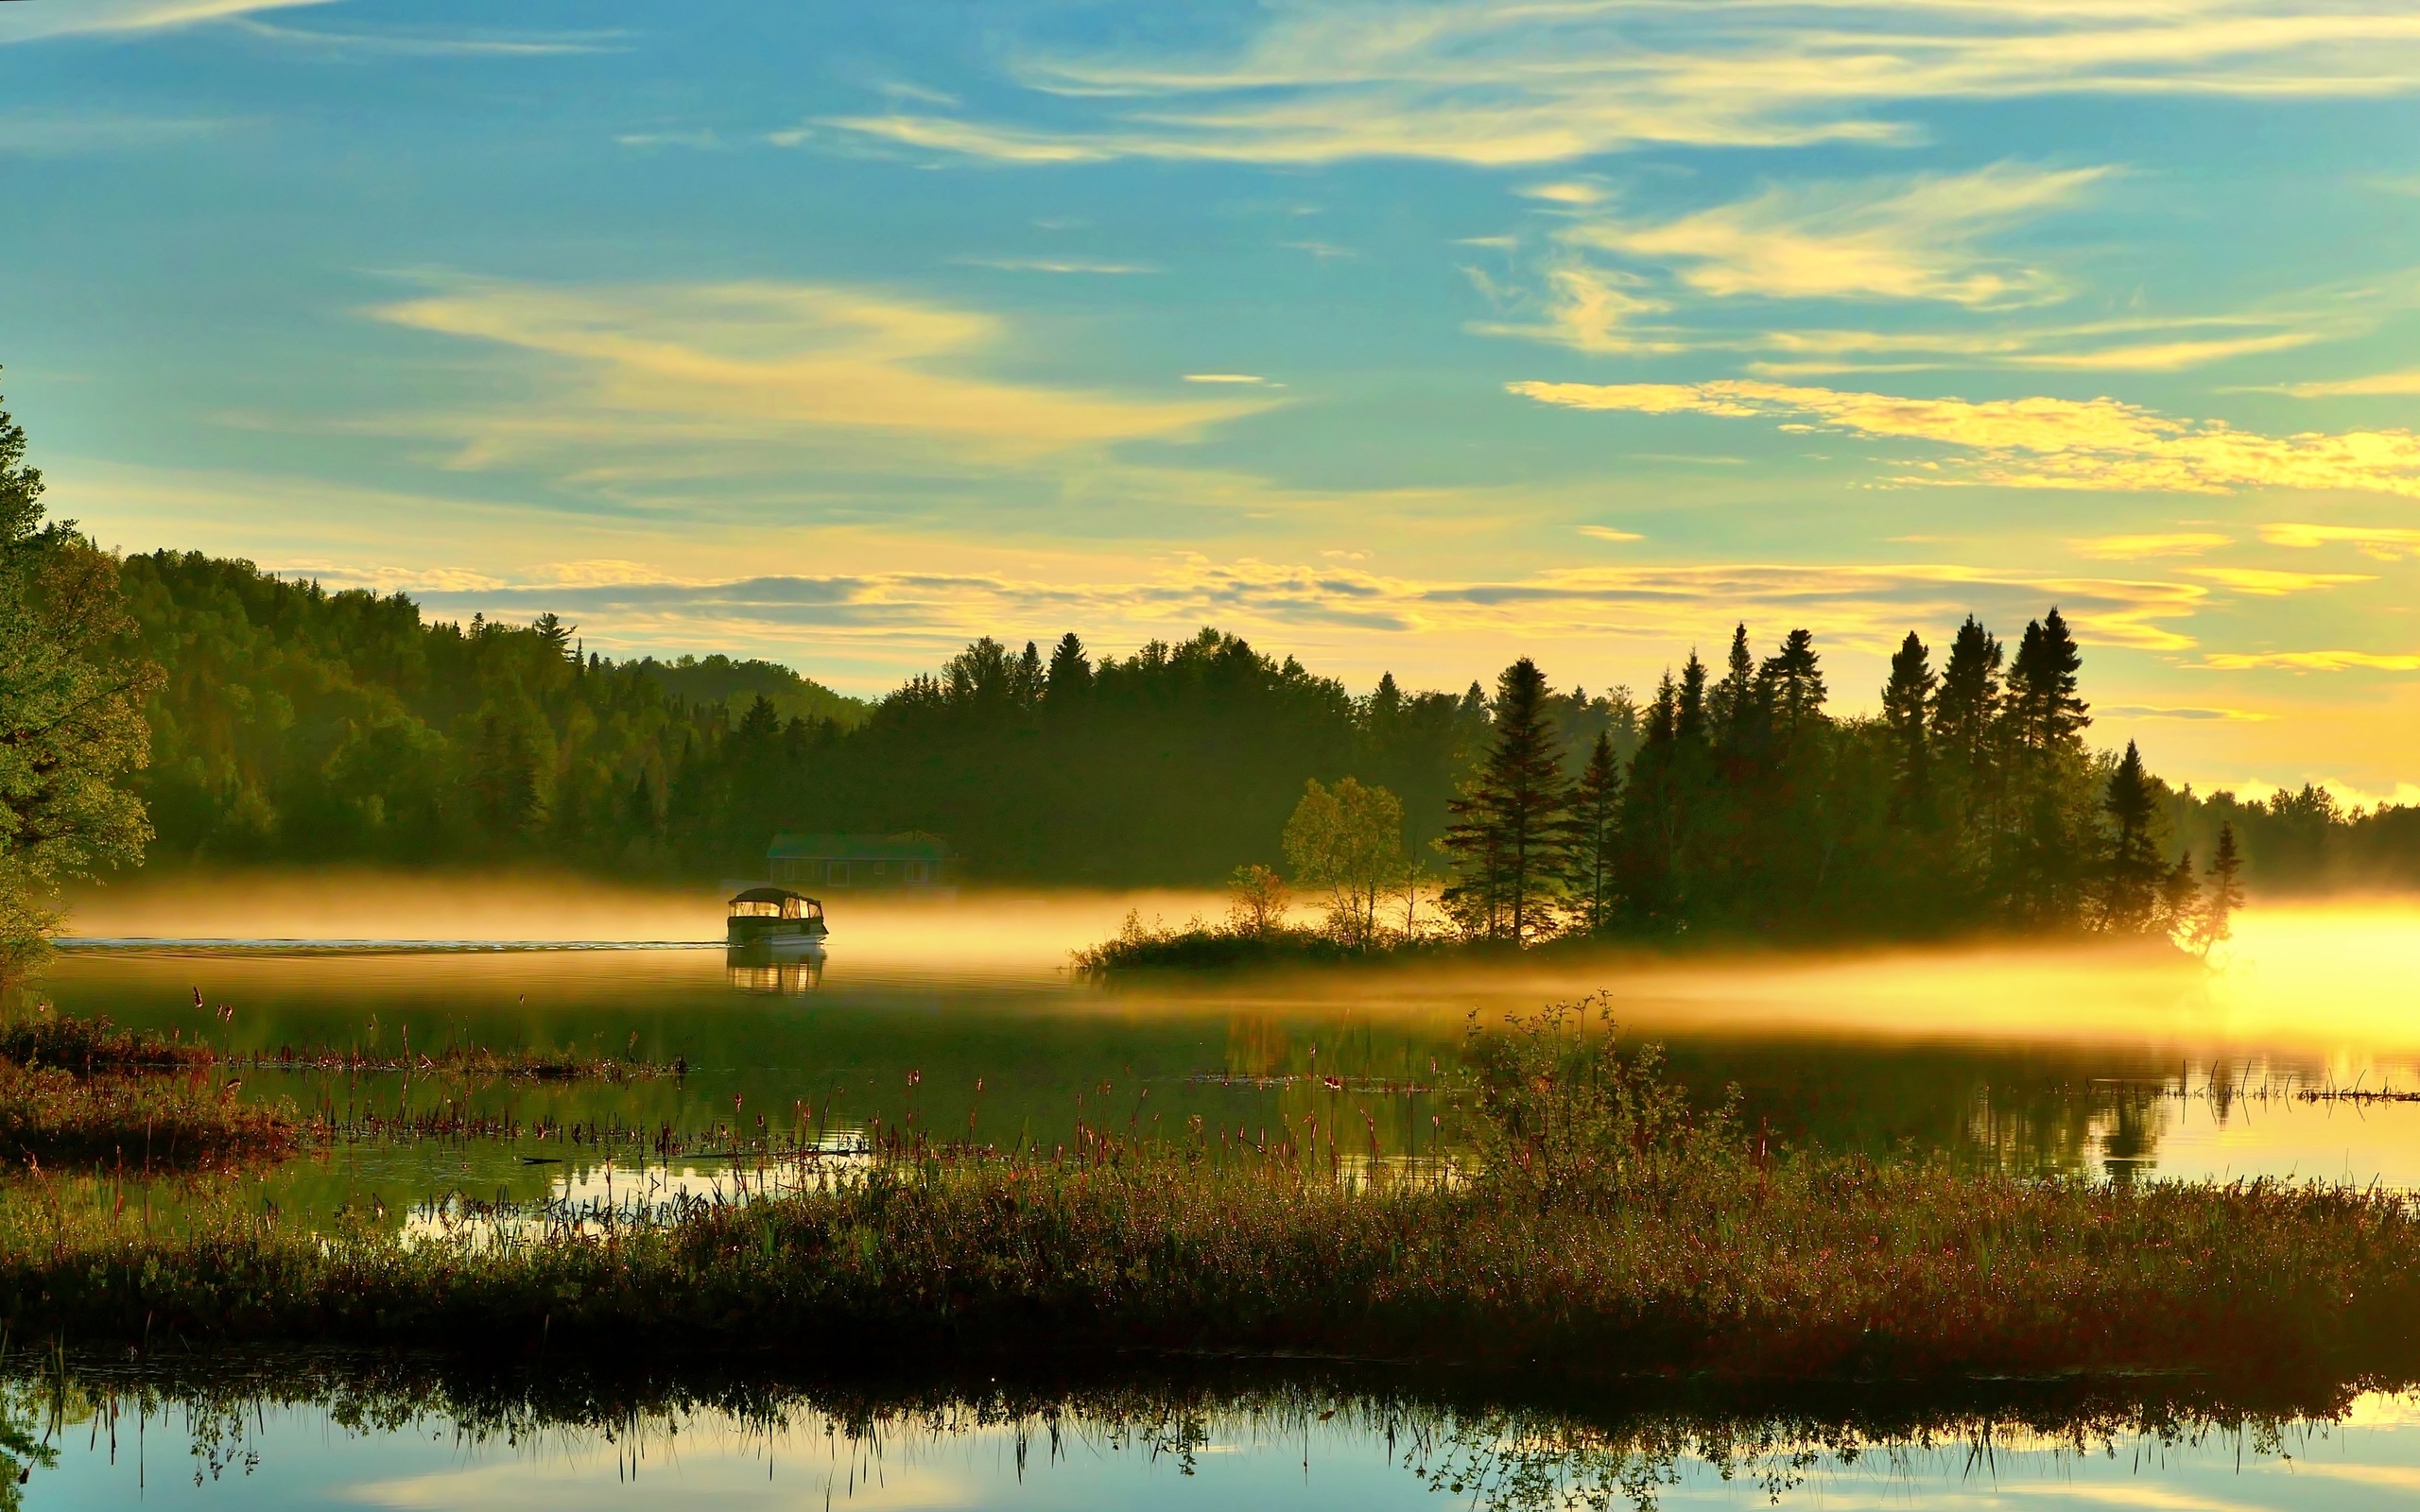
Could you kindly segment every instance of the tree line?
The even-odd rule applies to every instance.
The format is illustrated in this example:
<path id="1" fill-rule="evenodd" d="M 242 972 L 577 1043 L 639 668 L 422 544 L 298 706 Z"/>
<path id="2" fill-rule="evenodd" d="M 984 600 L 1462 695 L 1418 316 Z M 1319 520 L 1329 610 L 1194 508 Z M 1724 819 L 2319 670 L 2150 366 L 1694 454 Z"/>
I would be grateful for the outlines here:
<path id="1" fill-rule="evenodd" d="M 1739 628 L 1720 669 L 1691 658 L 1642 701 L 1623 689 L 1557 691 L 1526 661 L 1486 689 L 1413 691 L 1388 675 L 1365 694 L 1218 630 L 1104 655 L 1071 632 L 1044 644 L 987 637 L 877 701 L 848 699 L 777 663 L 720 657 L 622 660 L 584 652 L 575 625 L 432 619 L 406 594 L 331 590 L 199 553 L 103 554 L 69 522 L 46 523 L 23 432 L 0 417 L 0 937 L 38 939 L 60 881 L 131 864 L 554 865 L 628 878 L 700 879 L 755 874 L 775 831 L 936 832 L 961 852 L 971 880 L 1029 884 L 1216 885 L 1244 863 L 1328 892 L 1391 845 L 1403 877 L 1347 887 L 1361 935 L 1419 926 L 1424 885 L 1474 934 L 1712 928 L 1918 934 L 1993 919 L 2019 927 L 2132 923 L 2159 908 L 2181 851 L 2210 862 L 2222 826 L 2237 836 L 2246 876 L 2263 886 L 2420 883 L 2420 809 L 2345 812 L 2317 789 L 2252 803 L 2141 780 L 2149 810 L 2108 808 L 2126 758 L 2086 749 L 2077 648 L 2055 611 L 2027 629 L 2012 655 L 1970 619 L 1939 662 L 1910 635 L 1874 716 L 1836 717 L 1814 639 L 1800 629 L 1759 657 Z M 1341 824 L 1388 829 L 1387 847 L 1293 822 L 1314 780 Z"/>
<path id="2" fill-rule="evenodd" d="M 1487 748 L 1449 806 L 1452 819 L 1439 844 L 1451 867 L 1438 902 L 1462 935 L 1526 943 L 1562 934 L 1672 934 L 1709 929 L 1764 936 L 1916 936 L 1979 928 L 2173 934 L 2214 941 L 2240 896 L 2241 851 L 2230 822 L 2220 821 L 2201 868 L 2175 840 L 2169 792 L 2130 741 L 2122 753 L 2091 751 L 2083 738 L 2091 717 L 2079 691 L 2082 654 L 2057 608 L 2027 625 L 2014 654 L 1970 615 L 1937 670 L 1930 647 L 1910 631 L 1893 659 L 1876 715 L 1835 717 L 1814 636 L 1795 628 L 1761 659 L 1739 625 L 1719 675 L 1695 656 L 1661 680 L 1643 715 L 1643 738 L 1627 758 L 1601 735 L 1573 779 L 1539 667 L 1523 658 L 1497 679 Z M 1316 787 L 1304 799 L 1306 814 L 1321 809 Z"/>

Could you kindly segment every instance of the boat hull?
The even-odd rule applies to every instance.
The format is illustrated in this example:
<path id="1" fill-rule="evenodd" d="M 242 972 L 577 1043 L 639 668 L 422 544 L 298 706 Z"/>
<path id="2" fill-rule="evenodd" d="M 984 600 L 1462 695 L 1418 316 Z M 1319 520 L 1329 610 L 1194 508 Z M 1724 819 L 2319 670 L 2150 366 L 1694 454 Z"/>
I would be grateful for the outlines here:
<path id="1" fill-rule="evenodd" d="M 791 956 L 820 952 L 829 933 L 820 919 L 803 919 L 734 917 L 728 922 L 726 942 L 728 947 Z"/>

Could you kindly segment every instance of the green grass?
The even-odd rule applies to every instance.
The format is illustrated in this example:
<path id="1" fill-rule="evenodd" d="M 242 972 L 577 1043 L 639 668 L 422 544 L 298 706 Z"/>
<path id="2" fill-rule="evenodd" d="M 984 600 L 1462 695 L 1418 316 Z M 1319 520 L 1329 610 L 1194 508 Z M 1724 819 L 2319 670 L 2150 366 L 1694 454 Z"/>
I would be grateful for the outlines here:
<path id="1" fill-rule="evenodd" d="M 1130 1351 L 1315 1354 L 1575 1376 L 1703 1370 L 1746 1380 L 2157 1370 L 2420 1378 L 2420 1209 L 2401 1194 L 2267 1182 L 2102 1185 L 1766 1149 L 1719 1111 L 1690 1110 L 1655 1066 L 1556 1012 L 1475 1040 L 1467 1163 L 1403 1178 L 1358 1177 L 1340 1151 L 1287 1146 L 1223 1160 L 1207 1141 L 1143 1146 L 1088 1135 L 1074 1150 L 1023 1156 L 888 1141 L 873 1161 L 826 1188 L 733 1205 L 691 1205 L 672 1221 L 590 1234 L 505 1227 L 470 1241 L 414 1242 L 350 1221 L 319 1230 L 227 1196 L 188 1205 L 172 1227 L 135 1225 L 108 1183 L 90 1178 L 0 1188 L 0 1316 L 13 1335 L 107 1345 L 170 1332 L 197 1347 L 233 1341 L 592 1349 L 631 1357 L 696 1349 L 803 1349 L 824 1358 L 1100 1359 Z"/>

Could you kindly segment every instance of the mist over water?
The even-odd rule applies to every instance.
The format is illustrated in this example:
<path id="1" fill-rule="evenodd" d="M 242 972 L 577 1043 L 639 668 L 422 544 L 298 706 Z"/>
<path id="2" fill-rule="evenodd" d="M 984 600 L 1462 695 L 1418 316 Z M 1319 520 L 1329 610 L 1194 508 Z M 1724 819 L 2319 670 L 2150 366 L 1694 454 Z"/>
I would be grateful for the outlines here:
<path id="1" fill-rule="evenodd" d="M 1707 1100 L 1739 1084 L 1749 1117 L 1785 1140 L 1883 1153 L 1910 1146 L 2016 1167 L 2127 1176 L 2287 1176 L 2420 1185 L 2420 1104 L 2306 1101 L 2306 1092 L 2420 1089 L 2420 901 L 2376 898 L 2254 907 L 2209 963 L 2146 946 L 2010 944 L 1837 953 L 1619 951 L 1498 963 L 1232 976 L 1152 976 L 1099 986 L 1069 973 L 1069 952 L 1113 934 L 1130 911 L 1173 923 L 1223 911 L 1217 895 L 1177 892 L 981 893 L 946 902 L 832 896 L 832 946 L 822 961 L 773 968 L 734 966 L 719 948 L 720 890 L 648 890 L 562 878 L 326 873 L 142 880 L 79 900 L 73 942 L 40 988 L 61 1006 L 269 1054 L 284 1046 L 557 1048 L 685 1061 L 685 1078 L 619 1087 L 480 1087 L 471 1102 L 527 1117 L 701 1128 L 734 1114 L 831 1131 L 909 1120 L 938 1137 L 1060 1143 L 1082 1121 L 1150 1134 L 1202 1125 L 1246 1142 L 1351 1121 L 1379 1154 L 1418 1153 L 1444 1138 L 1464 1023 L 1601 990 L 1627 1036 L 1666 1044 L 1675 1074 Z M 526 1198 L 547 1182 L 506 1149 L 446 1156 L 364 1146 L 336 1155 L 307 1185 L 329 1202 L 364 1180 L 423 1195 L 468 1181 Z M 326 1085 L 265 1072 L 244 1092 L 343 1109 L 437 1095 L 425 1086 Z M 464 950 L 458 941 L 549 946 L 701 942 L 682 948 Z M 566 1192 L 596 1173 L 562 1171 Z"/>
<path id="2" fill-rule="evenodd" d="M 589 944 L 722 943 L 728 889 L 721 887 L 642 887 L 569 875 L 406 873 L 336 868 L 137 878 L 71 898 L 70 940 L 167 942 L 323 942 Z M 1225 898 L 1216 892 L 1156 889 L 1126 891 L 981 892 L 954 901 L 836 894 L 830 901 L 838 946 L 862 960 L 903 970 L 938 970 L 965 966 L 1057 971 L 1075 950 L 1115 933 L 1129 912 L 1173 922 L 1223 916 Z"/>
<path id="3" fill-rule="evenodd" d="M 60 1006 L 260 1054 L 286 1045 L 556 1047 L 685 1062 L 683 1077 L 552 1086 L 248 1070 L 242 1092 L 345 1114 L 446 1108 L 543 1123 L 693 1130 L 759 1118 L 834 1138 L 876 1123 L 1002 1144 L 1063 1143 L 1077 1123 L 1176 1138 L 1193 1123 L 1232 1145 L 1345 1127 L 1382 1155 L 1434 1154 L 1450 1120 L 1464 1023 L 1602 989 L 1628 1037 L 1663 1042 L 1673 1073 L 1706 1100 L 1737 1084 L 1748 1122 L 1786 1141 L 2120 1179 L 2273 1175 L 2420 1186 L 2420 1103 L 2305 1100 L 2327 1089 L 2420 1090 L 2420 900 L 2370 899 L 2254 907 L 2209 963 L 2141 947 L 2008 944 L 1826 954 L 1614 952 L 1501 964 L 1090 983 L 1067 971 L 1068 952 L 1113 933 L 1130 911 L 1173 922 L 1222 911 L 1216 896 L 1182 893 L 971 894 L 952 903 L 830 898 L 834 939 L 824 961 L 773 970 L 735 966 L 718 946 L 723 895 L 533 879 L 336 874 L 146 882 L 82 900 L 73 941 L 37 989 Z M 1132 1507 L 1464 1507 L 1523 1512 L 1636 1506 L 2022 1508 L 2052 1502 L 2184 1508 L 2387 1508 L 2420 1489 L 2420 1402 L 2392 1393 L 2295 1407 L 2280 1417 L 2145 1421 L 2098 1411 L 1952 1414 L 1853 1439 L 1831 1418 L 1601 1421 L 1339 1394 L 1006 1408 L 978 1398 L 725 1402 L 496 1409 L 411 1395 L 372 1410 L 343 1383 L 225 1395 L 138 1391 L 122 1380 L 82 1385 L 78 1413 L 46 1430 L 62 1459 L 28 1482 L 26 1505 Z M 407 1231 L 460 1197 L 592 1203 L 603 1194 L 736 1193 L 749 1177 L 729 1160 L 641 1157 L 551 1140 L 341 1142 L 263 1182 L 260 1199 L 302 1219 L 372 1197 Z"/>

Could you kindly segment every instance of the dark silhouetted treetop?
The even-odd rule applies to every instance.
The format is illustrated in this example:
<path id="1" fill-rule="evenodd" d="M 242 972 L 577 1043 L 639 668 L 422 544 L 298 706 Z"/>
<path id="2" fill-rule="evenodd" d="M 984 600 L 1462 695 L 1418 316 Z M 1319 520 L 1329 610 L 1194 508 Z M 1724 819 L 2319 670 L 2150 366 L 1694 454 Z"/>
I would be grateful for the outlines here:
<path id="1" fill-rule="evenodd" d="M 2088 705 L 2077 696 L 2082 656 L 2059 610 L 2054 606 L 2042 621 L 2029 623 L 2009 670 L 2008 686 L 2009 709 L 2021 747 L 2037 752 L 2061 752 L 2080 747 L 2082 730 L 2089 725 Z"/>

